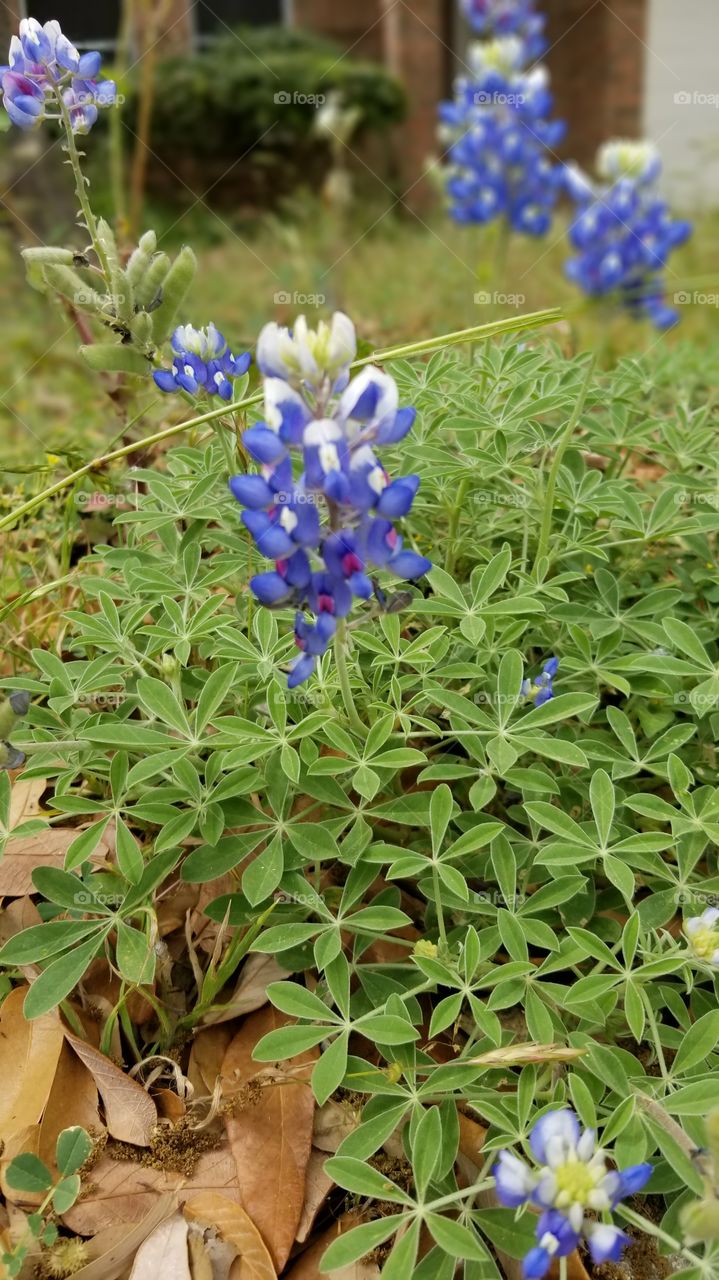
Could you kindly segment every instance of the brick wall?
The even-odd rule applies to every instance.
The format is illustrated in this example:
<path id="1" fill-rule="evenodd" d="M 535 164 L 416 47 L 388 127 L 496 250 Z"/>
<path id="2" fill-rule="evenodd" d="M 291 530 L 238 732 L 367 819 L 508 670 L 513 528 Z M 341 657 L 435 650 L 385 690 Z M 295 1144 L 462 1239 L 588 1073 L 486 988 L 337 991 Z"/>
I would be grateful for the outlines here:
<path id="1" fill-rule="evenodd" d="M 644 75 L 645 35 L 647 0 L 613 0 L 613 8 L 593 0 L 542 0 L 548 19 L 547 29 L 550 45 L 546 60 L 551 73 L 557 115 L 568 119 L 569 131 L 562 152 L 583 164 L 590 164 L 601 142 L 616 136 L 636 137 L 641 133 Z"/>

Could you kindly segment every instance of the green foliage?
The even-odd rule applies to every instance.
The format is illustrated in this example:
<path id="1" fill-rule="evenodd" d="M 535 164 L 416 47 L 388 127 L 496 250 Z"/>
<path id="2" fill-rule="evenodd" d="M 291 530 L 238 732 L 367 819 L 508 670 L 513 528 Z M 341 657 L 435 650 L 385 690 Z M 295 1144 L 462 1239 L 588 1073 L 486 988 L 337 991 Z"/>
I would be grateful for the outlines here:
<path id="1" fill-rule="evenodd" d="M 204 162 L 218 160 L 229 164 L 248 153 L 247 165 L 260 172 L 270 167 L 276 177 L 279 170 L 285 171 L 284 190 L 306 177 L 307 160 L 318 151 L 317 137 L 313 137 L 317 109 L 333 91 L 340 93 L 347 108 L 356 110 L 360 130 L 385 130 L 403 118 L 405 103 L 402 85 L 380 65 L 342 56 L 342 48 L 314 34 L 283 28 L 252 28 L 224 33 L 204 51 L 163 59 L 161 74 L 162 91 L 157 95 L 152 122 L 152 148 L 176 172 L 183 156 L 202 156 Z M 125 109 L 129 127 L 136 130 L 136 80 L 129 79 Z"/>
<path id="2" fill-rule="evenodd" d="M 587 360 L 569 362 L 550 349 L 505 343 L 474 354 L 439 350 L 428 363 L 394 362 L 403 400 L 420 410 L 412 461 L 423 480 L 414 520 L 418 548 L 436 561 L 426 597 L 416 591 L 403 614 L 365 613 L 351 629 L 350 680 L 367 735 L 355 735 L 346 721 L 331 657 L 309 685 L 288 692 L 282 672 L 292 652 L 291 613 L 256 609 L 246 585 L 258 564 L 225 486 L 227 439 L 174 447 L 161 470 L 136 470 L 137 506 L 117 517 L 118 545 L 100 547 L 76 574 L 77 604 L 66 614 L 65 659 L 38 649 L 35 674 L 16 682 L 32 692 L 33 758 L 24 775 L 52 778 L 55 812 L 88 825 L 68 849 L 66 869 L 35 872 L 44 922 L 6 942 L 0 961 L 42 966 L 25 1006 L 31 1017 L 66 997 L 93 956 L 108 951 L 130 990 L 154 975 L 155 891 L 179 863 L 185 880 L 203 884 L 233 870 L 238 891 L 211 900 L 206 913 L 232 930 L 231 946 L 197 994 L 197 1010 L 211 1007 L 249 949 L 275 955 L 292 979 L 270 985 L 268 997 L 291 1021 L 259 1042 L 256 1059 L 271 1062 L 322 1045 L 311 1082 L 320 1103 L 342 1085 L 366 1098 L 361 1125 L 342 1144 L 328 1171 L 347 1192 L 395 1204 L 397 1210 L 338 1239 L 323 1265 L 343 1266 L 400 1231 L 387 1274 L 411 1275 L 421 1218 L 434 1240 L 433 1260 L 456 1256 L 491 1270 L 491 1245 L 522 1253 L 533 1225 L 501 1209 L 478 1208 L 455 1180 L 456 1101 L 488 1127 L 481 1181 L 497 1148 L 522 1142 L 541 1108 L 567 1104 L 614 1146 L 619 1164 L 652 1159 L 655 1189 L 668 1200 L 664 1231 L 676 1235 L 682 1188 L 703 1192 L 685 1148 L 701 1141 L 701 1122 L 716 1095 L 716 970 L 692 953 L 677 927 L 719 895 L 719 803 L 713 761 L 717 716 L 716 466 L 710 415 L 695 384 L 658 363 L 626 361 L 612 374 L 592 373 L 574 434 L 556 467 L 549 537 L 541 547 L 548 473 L 587 379 Z M 369 1162 L 400 1125 L 413 1189 L 397 1188 Z M 521 689 L 552 653 L 561 659 L 553 700 L 536 708 Z M 161 983 L 155 989 L 158 1047 L 166 1050 L 177 1030 L 163 1009 Z M 90 859 L 100 840 L 115 832 L 116 859 L 100 871 Z M 447 1063 L 429 1053 L 430 1042 L 451 1037 L 462 1032 Z M 392 940 L 393 959 L 378 963 L 374 948 Z"/>
<path id="3" fill-rule="evenodd" d="M 27 1151 L 10 1160 L 5 1171 L 7 1186 L 22 1194 L 17 1199 L 27 1199 L 32 1203 L 39 1202 L 33 1212 L 28 1215 L 26 1231 L 10 1251 L 3 1251 L 0 1257 L 8 1276 L 20 1274 L 34 1240 L 47 1247 L 54 1245 L 58 1237 L 57 1225 L 45 1215 L 52 1213 L 61 1215 L 67 1212 L 76 1201 L 81 1189 L 81 1181 L 78 1171 L 92 1152 L 92 1139 L 83 1128 L 76 1126 L 60 1132 L 56 1141 L 55 1162 L 60 1176 L 57 1180 L 43 1160 Z"/>

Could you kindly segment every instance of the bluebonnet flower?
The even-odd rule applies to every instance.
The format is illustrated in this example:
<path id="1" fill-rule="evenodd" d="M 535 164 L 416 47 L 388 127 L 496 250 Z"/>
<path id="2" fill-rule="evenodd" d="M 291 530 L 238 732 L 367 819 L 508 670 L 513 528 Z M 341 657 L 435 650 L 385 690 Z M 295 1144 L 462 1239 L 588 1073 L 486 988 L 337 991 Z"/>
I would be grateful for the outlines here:
<path id="1" fill-rule="evenodd" d="M 392 522 L 409 514 L 420 482 L 416 474 L 390 480 L 375 451 L 377 445 L 401 442 L 414 424 L 415 410 L 400 407 L 397 386 L 388 373 L 369 366 L 350 381 L 350 365 L 357 351 L 354 327 L 346 316 L 337 312 L 330 323 L 321 322 L 314 331 L 301 316 L 291 331 L 273 323 L 264 327 L 257 345 L 257 362 L 264 375 L 265 418 L 242 435 L 245 448 L 260 465 L 259 473 L 231 477 L 230 490 L 245 509 L 241 516 L 261 551 L 276 562 L 273 570 L 255 575 L 250 584 L 255 595 L 265 606 L 294 605 L 297 609 L 295 639 L 301 654 L 289 674 L 290 688 L 308 679 L 336 633 L 337 620 L 347 618 L 355 599 L 368 600 L 375 588 L 368 567 L 381 567 L 408 581 L 420 577 L 432 567 L 429 560 L 405 547 Z M 293 450 L 301 459 L 301 473 L 295 478 L 292 462 Z M 306 608 L 314 616 L 310 622 L 301 611 Z"/>
<path id="2" fill-rule="evenodd" d="M 98 108 L 112 105 L 116 99 L 116 86 L 112 80 L 97 81 L 101 65 L 101 54 L 95 51 L 81 54 L 63 33 L 57 20 L 41 25 L 35 18 L 21 20 L 18 35 L 12 37 L 8 65 L 0 69 L 4 106 L 12 122 L 19 128 L 30 130 L 40 125 L 47 116 L 47 106 L 56 105 L 60 97 L 69 112 L 73 132 L 81 134 L 89 132 L 98 117 Z"/>
<path id="3" fill-rule="evenodd" d="M 533 0 L 461 0 L 461 8 L 473 29 L 478 35 L 487 38 L 510 34 L 521 34 L 527 47 L 528 58 L 536 58 L 546 49 L 546 41 L 543 35 L 545 20 L 543 16 L 535 12 Z"/>
<path id="4" fill-rule="evenodd" d="M 448 144 L 446 189 L 450 214 L 457 222 L 484 224 L 502 216 L 512 230 L 534 236 L 545 235 L 551 224 L 552 211 L 562 187 L 562 166 L 553 163 L 548 152 L 564 138 L 565 122 L 550 119 L 553 105 L 546 68 L 540 66 L 524 71 L 527 49 L 520 37 L 512 35 L 489 41 L 475 43 L 468 52 L 469 75 L 457 78 L 453 101 L 439 104 L 440 138 Z"/>
<path id="5" fill-rule="evenodd" d="M 170 393 L 182 390 L 194 395 L 203 388 L 211 395 L 216 394 L 228 402 L 232 397 L 232 380 L 245 374 L 252 360 L 248 352 L 236 358 L 230 350 L 223 336 L 211 322 L 206 329 L 196 329 L 189 325 L 178 326 L 172 335 L 171 344 L 175 357 L 171 370 L 156 370 L 153 375 L 155 383 L 163 392 Z"/>
<path id="6" fill-rule="evenodd" d="M 539 676 L 534 682 L 526 678 L 522 684 L 522 693 L 524 697 L 532 699 L 536 706 L 540 706 L 554 697 L 553 680 L 559 666 L 559 661 L 558 657 L 552 657 L 545 663 Z"/>
<path id="7" fill-rule="evenodd" d="M 700 916 L 688 918 L 684 923 L 683 928 L 691 949 L 697 958 L 719 968 L 719 908 L 709 907 Z"/>
<path id="8" fill-rule="evenodd" d="M 531 1166 L 510 1151 L 502 1150 L 493 1170 L 498 1200 L 506 1207 L 515 1208 L 529 1204 L 541 1209 L 536 1228 L 537 1245 L 525 1255 L 523 1272 L 527 1280 L 540 1280 L 549 1271 L 553 1258 L 571 1255 L 583 1238 L 587 1244 L 593 1262 L 618 1261 L 629 1239 L 625 1233 L 608 1221 L 598 1221 L 587 1217 L 587 1213 L 608 1215 L 624 1198 L 640 1191 L 651 1176 L 652 1166 L 643 1162 L 622 1171 L 608 1169 L 606 1154 L 595 1146 L 595 1133 L 591 1130 L 581 1131 L 577 1116 L 569 1109 L 547 1112 L 536 1123 L 530 1135 L 530 1146 L 535 1164 Z"/>
<path id="9" fill-rule="evenodd" d="M 565 264 L 566 275 L 591 297 L 615 299 L 636 317 L 647 317 L 660 331 L 677 323 L 678 313 L 665 302 L 662 272 L 672 251 L 689 238 L 692 228 L 688 221 L 673 218 L 656 189 L 662 166 L 659 155 L 651 143 L 616 140 L 605 144 L 600 150 L 597 165 L 600 181 L 595 183 L 572 164 L 566 167 L 564 177 L 565 188 L 577 207 L 577 213 L 569 232 L 569 239 L 576 252 Z"/>

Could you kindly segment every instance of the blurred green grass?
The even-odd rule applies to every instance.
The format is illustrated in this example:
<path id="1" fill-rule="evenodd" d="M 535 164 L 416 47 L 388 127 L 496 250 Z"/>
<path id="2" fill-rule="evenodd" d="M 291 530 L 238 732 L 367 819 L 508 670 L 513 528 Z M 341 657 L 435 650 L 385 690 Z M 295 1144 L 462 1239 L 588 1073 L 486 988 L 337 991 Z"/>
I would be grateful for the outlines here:
<path id="1" fill-rule="evenodd" d="M 340 220 L 316 200 L 297 196 L 290 215 L 245 222 L 198 206 L 182 213 L 159 210 L 158 218 L 163 248 L 187 241 L 197 245 L 201 267 L 184 318 L 202 326 L 213 319 L 237 351 L 252 346 L 262 325 L 271 317 L 288 322 L 302 310 L 315 319 L 339 307 L 351 313 L 361 337 L 373 347 L 428 336 L 551 305 L 563 307 L 568 318 L 555 335 L 567 350 L 598 349 L 604 361 L 687 342 L 716 360 L 719 347 L 719 307 L 706 303 L 680 306 L 682 323 L 670 334 L 659 335 L 646 323 L 597 311 L 563 278 L 562 265 L 566 252 L 562 216 L 546 241 L 513 240 L 500 280 L 494 273 L 497 250 L 494 230 L 457 228 L 439 211 L 422 218 L 366 204 Z M 80 339 L 66 312 L 27 286 L 17 244 L 5 230 L 0 235 L 0 443 L 5 486 L 12 468 L 44 464 L 46 454 L 69 452 L 82 460 L 104 448 L 122 429 L 122 405 L 115 405 L 76 353 Z M 719 294 L 719 277 L 712 274 L 719 259 L 719 215 L 702 219 L 689 243 L 673 258 L 666 276 L 668 298 L 677 292 Z M 152 396 L 153 406 L 136 435 L 148 433 L 176 405 Z"/>

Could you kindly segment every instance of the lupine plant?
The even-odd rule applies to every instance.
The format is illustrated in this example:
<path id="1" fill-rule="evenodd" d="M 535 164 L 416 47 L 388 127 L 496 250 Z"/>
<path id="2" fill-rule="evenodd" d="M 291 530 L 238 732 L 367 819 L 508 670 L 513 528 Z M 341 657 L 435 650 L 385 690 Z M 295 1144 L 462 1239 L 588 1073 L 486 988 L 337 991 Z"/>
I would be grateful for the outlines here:
<path id="1" fill-rule="evenodd" d="M 337 1123 L 335 1151 L 323 1164 L 332 1244 L 319 1246 L 323 1274 L 369 1259 L 390 1280 L 490 1280 L 522 1270 L 526 1280 L 621 1260 L 638 1239 L 656 1268 L 692 1280 L 717 1276 L 716 1121 L 702 1119 L 716 1102 L 719 795 L 714 757 L 719 686 L 715 429 L 705 370 L 693 353 L 659 352 L 603 373 L 585 355 L 569 360 L 534 332 L 554 311 L 356 357 L 355 328 L 346 315 L 262 330 L 255 352 L 264 388 L 248 396 L 248 365 L 211 323 L 201 329 L 179 317 L 194 269 L 188 250 L 171 266 L 148 231 L 128 257 L 92 211 L 70 125 L 65 133 L 89 245 L 30 256 L 31 281 L 79 309 L 78 289 L 94 288 L 84 312 L 105 342 L 84 342 L 86 359 L 123 391 L 159 387 L 163 409 L 189 402 L 191 417 L 143 436 L 143 449 L 175 442 L 132 471 L 134 503 L 117 516 L 112 535 L 74 568 L 61 631 L 7 676 L 0 714 L 0 840 L 7 856 L 19 838 L 64 836 L 60 857 L 32 867 L 33 925 L 8 934 L 0 952 L 6 987 L 28 985 L 23 1016 L 45 1030 L 59 1007 L 64 1037 L 102 1057 L 106 1107 L 117 1059 L 138 1074 L 159 1060 L 189 1080 L 191 1046 L 220 1019 L 244 1036 L 253 1016 L 234 989 L 258 956 L 274 977 L 259 992 L 264 1029 L 242 1053 L 250 1095 L 282 1090 L 283 1138 L 298 1188 L 277 1188 L 295 1248 L 314 1124 Z M 60 1179 L 29 1150 L 7 1162 L 4 1184 L 41 1197 L 31 1225 L 46 1274 L 60 1248 L 61 1276 L 85 1260 L 82 1243 L 56 1238 L 49 1216 L 73 1209 L 88 1141 L 75 1130 L 54 1149 Z M 124 488 L 133 441 L 83 463 L 0 521 L 9 530 L 90 482 Z M 13 827 L 10 775 L 25 757 L 21 783 L 43 782 L 41 813 Z M 256 1122 L 257 1098 L 235 1115 L 214 1074 L 205 1101 L 242 1136 Z M 98 965 L 111 975 L 106 1009 L 86 998 Z M 212 949 L 196 946 L 185 901 L 193 894 Z M 304 1168 L 292 1099 L 302 1095 Z M 253 1255 L 276 1272 L 253 1225 Z M 89 1008 L 100 1048 L 84 1040 Z M 396 577 L 422 584 L 393 592 Z M 322 657 L 334 636 L 337 661 Z"/>
<path id="2" fill-rule="evenodd" d="M 545 17 L 535 11 L 535 0 L 460 0 L 461 10 L 475 33 L 485 39 L 511 34 L 521 34 L 529 58 L 536 58 L 543 52 L 546 45 L 544 35 Z"/>
<path id="3" fill-rule="evenodd" d="M 513 34 L 472 43 L 467 55 L 467 72 L 456 79 L 453 101 L 439 104 L 440 136 L 446 155 L 446 192 L 450 214 L 458 223 L 482 225 L 502 219 L 508 231 L 534 236 L 544 236 L 551 225 L 552 211 L 559 194 L 562 168 L 554 159 L 554 151 L 564 135 L 564 122 L 551 119 L 553 105 L 547 69 L 543 65 L 527 67 L 532 51 L 521 35 Z"/>
<path id="4" fill-rule="evenodd" d="M 565 168 L 565 185 L 577 208 L 567 234 L 574 253 L 566 262 L 566 275 L 592 299 L 621 307 L 639 318 L 647 318 L 658 330 L 669 328 L 678 322 L 678 312 L 666 302 L 663 274 L 673 250 L 686 242 L 692 231 L 688 220 L 674 218 L 658 189 L 662 160 L 652 143 L 613 140 L 602 145 L 597 158 L 598 181 L 593 181 L 574 165 Z"/>

